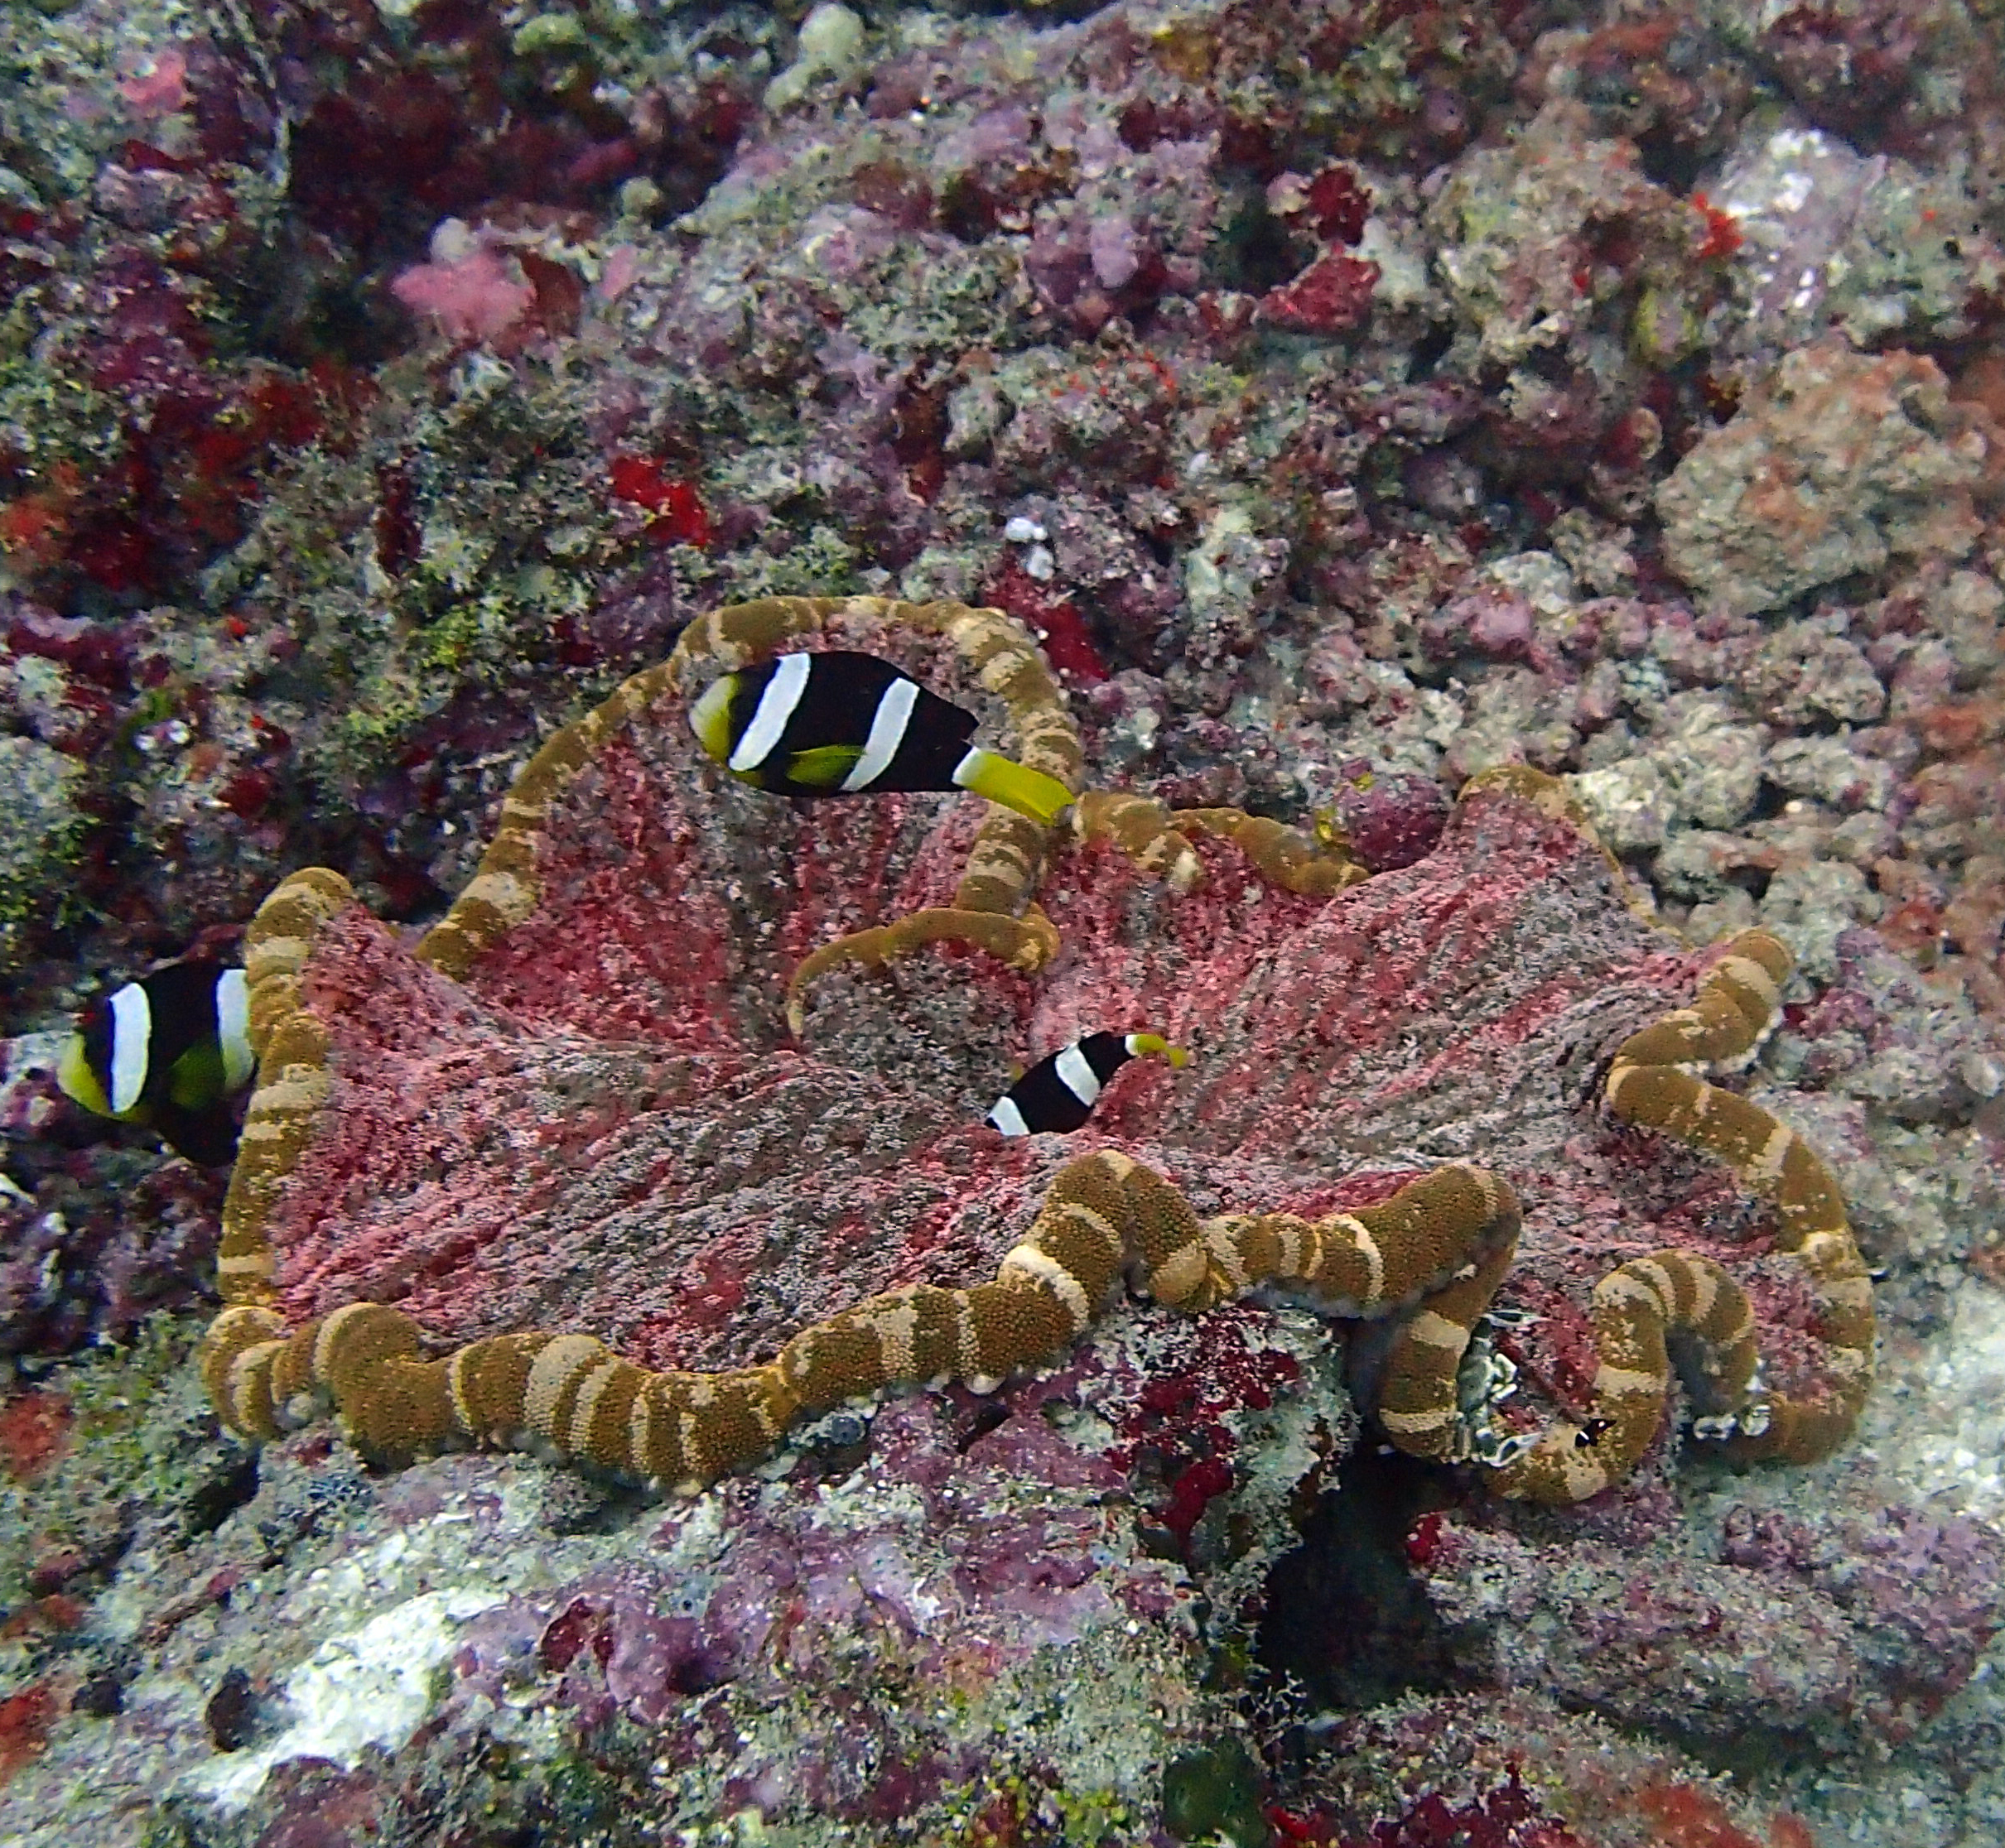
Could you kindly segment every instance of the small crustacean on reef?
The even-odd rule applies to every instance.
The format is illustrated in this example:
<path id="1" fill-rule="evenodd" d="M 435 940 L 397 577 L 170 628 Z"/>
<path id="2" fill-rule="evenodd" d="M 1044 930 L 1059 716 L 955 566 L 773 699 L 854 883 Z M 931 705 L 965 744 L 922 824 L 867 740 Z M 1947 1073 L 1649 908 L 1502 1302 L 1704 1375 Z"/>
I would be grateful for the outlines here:
<path id="1" fill-rule="evenodd" d="M 251 1032 L 261 1066 L 229 1201 L 205 1379 L 230 1427 L 265 1438 L 333 1408 L 359 1446 L 388 1461 L 464 1442 L 527 1444 L 666 1485 L 707 1482 L 771 1451 L 796 1418 L 889 1387 L 952 1378 L 987 1388 L 1059 1355 L 1130 1285 L 1187 1312 L 1266 1289 L 1386 1326 L 1371 1404 L 1393 1443 L 1421 1458 L 1473 1462 L 1503 1495 L 1568 1503 L 1622 1479 L 1656 1438 L 1680 1381 L 1699 1437 L 1738 1455 L 1808 1461 L 1841 1441 L 1870 1387 L 1874 1333 L 1869 1284 L 1829 1174 L 1774 1114 L 1696 1071 L 1751 1052 L 1775 1016 L 1791 960 L 1774 937 L 1749 931 L 1704 963 L 1628 910 L 1622 879 L 1554 780 L 1519 768 L 1476 777 L 1426 859 L 1367 878 L 1341 844 L 1227 809 L 1170 811 L 1143 796 L 1082 790 L 1080 739 L 1034 643 L 999 611 L 879 600 L 777 599 L 716 611 L 688 630 L 673 656 L 548 741 L 517 779 L 479 873 L 444 919 L 408 949 L 325 870 L 295 873 L 263 905 L 246 940 Z M 911 676 L 955 680 L 1007 723 L 1009 759 L 1074 798 L 1037 813 L 948 797 L 792 805 L 721 774 L 688 721 L 711 684 L 788 653 L 852 649 L 909 654 Z M 1091 1008 L 1140 1021 L 1194 1055 L 1187 1070 L 1138 1061 L 1096 1085 L 1074 1136 L 1006 1136 L 911 1076 L 922 1050 L 992 1097 L 998 1035 L 1057 1043 L 1053 1013 Z M 1773 1210 L 1760 1242 L 1685 1177 L 1682 1198 L 1635 1198 L 1637 1164 L 1689 1167 L 1709 1157 Z M 960 1028 L 859 1030 L 872 1009 L 904 1006 Z M 1540 1383 L 1552 1415 L 1530 1411 L 1520 1378 Z"/>

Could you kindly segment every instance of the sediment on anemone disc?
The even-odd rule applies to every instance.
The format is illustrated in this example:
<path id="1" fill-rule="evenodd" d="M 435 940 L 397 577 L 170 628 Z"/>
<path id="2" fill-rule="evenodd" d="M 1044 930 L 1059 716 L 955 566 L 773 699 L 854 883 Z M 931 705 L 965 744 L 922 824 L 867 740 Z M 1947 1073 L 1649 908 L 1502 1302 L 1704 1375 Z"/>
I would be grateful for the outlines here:
<path id="1" fill-rule="evenodd" d="M 1613 868 L 1553 779 L 1517 768 L 1475 779 L 1429 859 L 1371 878 L 1309 835 L 1223 810 L 1173 813 L 1141 796 L 1087 791 L 1055 829 L 963 799 L 865 801 L 832 824 L 735 787 L 693 745 L 685 710 L 706 677 L 789 644 L 937 650 L 925 667 L 986 693 L 1016 756 L 1079 790 L 1078 739 L 1033 643 L 1000 612 L 855 599 L 778 599 L 720 611 L 537 754 L 515 783 L 480 870 L 444 920 L 408 950 L 328 871 L 296 873 L 262 907 L 246 941 L 258 1080 L 229 1200 L 205 1380 L 233 1429 L 266 1438 L 331 1409 L 361 1447 L 388 1461 L 460 1443 L 526 1444 L 669 1485 L 711 1480 L 771 1451 L 795 1417 L 883 1388 L 951 1377 L 986 1386 L 1062 1353 L 1128 1283 L 1164 1306 L 1193 1314 L 1264 1287 L 1309 1297 L 1333 1316 L 1394 1318 L 1377 1411 L 1393 1441 L 1417 1456 L 1475 1463 L 1503 1495 L 1571 1502 L 1622 1479 L 1659 1435 L 1678 1372 L 1706 1440 L 1746 1456 L 1810 1461 L 1843 1441 L 1872 1379 L 1871 1293 L 1835 1186 L 1811 1151 L 1768 1113 L 1689 1069 L 1748 1052 L 1773 1016 L 1790 960 L 1764 932 L 1735 938 L 1690 991 L 1689 959 L 1631 912 Z M 1123 1073 L 1087 1129 L 1058 1149 L 1026 1148 L 905 1087 L 898 1067 L 849 1070 L 815 1052 L 820 978 L 892 999 L 927 972 L 1025 1030 L 1039 1008 L 1126 994 L 1198 1055 L 1190 1073 Z M 1604 1100 L 1616 1119 L 1715 1158 L 1772 1207 L 1812 1324 L 1783 1381 L 1763 1378 L 1765 1330 L 1725 1241 L 1708 1250 L 1646 1242 L 1612 1191 L 1539 1178 Z M 1626 1247 L 1582 1311 L 1598 1364 L 1580 1398 L 1543 1422 L 1505 1405 L 1492 1301 L 1519 1276 L 1560 1278 Z M 1581 1234 L 1557 1247 L 1518 1196 L 1565 1184 Z M 1562 1071 L 1583 1036 L 1613 1047 L 1605 1078 L 1584 1100 Z M 1341 1151 L 1400 1148 L 1405 1174 L 1349 1176 Z M 1246 1209 L 1202 1218 L 1188 1202 L 1198 1184 Z M 941 965 L 925 946 L 958 939 L 976 952 Z"/>

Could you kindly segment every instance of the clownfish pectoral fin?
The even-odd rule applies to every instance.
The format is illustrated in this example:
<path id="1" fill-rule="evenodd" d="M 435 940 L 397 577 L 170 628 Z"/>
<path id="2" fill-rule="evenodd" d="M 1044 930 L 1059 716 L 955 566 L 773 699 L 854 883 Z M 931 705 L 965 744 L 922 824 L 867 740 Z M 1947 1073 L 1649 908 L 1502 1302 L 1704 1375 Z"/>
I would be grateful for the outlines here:
<path id="1" fill-rule="evenodd" d="M 858 746 L 835 744 L 812 748 L 793 754 L 787 762 L 787 774 L 790 782 L 818 790 L 840 791 L 862 754 Z"/>
<path id="2" fill-rule="evenodd" d="M 190 1047 L 170 1067 L 167 1076 L 167 1101 L 184 1110 L 200 1110 L 222 1097 L 225 1088 L 222 1047 L 217 1040 L 208 1040 Z"/>
<path id="3" fill-rule="evenodd" d="M 1022 814 L 1048 827 L 1075 801 L 1072 792 L 1057 779 L 979 747 L 968 750 L 953 772 L 954 784 Z"/>

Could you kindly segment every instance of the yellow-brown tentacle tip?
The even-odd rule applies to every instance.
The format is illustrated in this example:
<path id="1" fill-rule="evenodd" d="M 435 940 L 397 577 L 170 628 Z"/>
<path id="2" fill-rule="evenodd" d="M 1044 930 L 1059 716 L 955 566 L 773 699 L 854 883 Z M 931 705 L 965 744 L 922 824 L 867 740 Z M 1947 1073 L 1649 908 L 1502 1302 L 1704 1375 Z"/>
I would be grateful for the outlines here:
<path id="1" fill-rule="evenodd" d="M 249 1438 L 267 1439 L 279 1436 L 283 1429 L 271 1382 L 272 1369 L 287 1343 L 287 1323 L 274 1311 L 258 1307 L 241 1306 L 224 1308 L 209 1326 L 199 1356 L 199 1372 L 212 1403 L 225 1426 Z"/>
<path id="2" fill-rule="evenodd" d="M 1072 811 L 1072 826 L 1075 839 L 1087 843 L 1109 841 L 1144 872 L 1161 878 L 1179 893 L 1189 893 L 1203 883 L 1203 867 L 1188 838 L 1178 830 L 1168 807 L 1151 798 L 1120 792 L 1087 791 L 1079 796 Z"/>
<path id="3" fill-rule="evenodd" d="M 1556 819 L 1566 819 L 1584 826 L 1584 814 L 1561 779 L 1521 763 L 1495 765 L 1468 777 L 1458 793 L 1458 803 L 1492 793 L 1505 793 L 1528 801 Z"/>
<path id="4" fill-rule="evenodd" d="M 1231 841 L 1250 859 L 1265 880 L 1288 891 L 1306 896 L 1325 896 L 1341 892 L 1370 878 L 1368 870 L 1350 855 L 1339 839 L 1312 833 L 1231 807 L 1178 810 L 1169 819 L 1184 833 L 1201 832 Z"/>
<path id="5" fill-rule="evenodd" d="M 314 932 L 354 901 L 353 889 L 343 876 L 325 868 L 306 868 L 287 876 L 262 903 L 245 933 L 246 975 L 253 983 L 270 969 L 288 964 L 296 968 L 303 959 L 305 945 Z"/>
<path id="6" fill-rule="evenodd" d="M 1056 953 L 1061 941 L 1056 928 L 1040 908 L 1032 904 L 1020 919 L 995 913 L 936 907 L 912 913 L 889 924 L 852 933 L 817 947 L 798 964 L 788 982 L 785 1013 L 790 1031 L 798 1039 L 805 1032 L 807 988 L 836 968 L 851 966 L 875 970 L 928 944 L 957 941 L 981 950 L 1019 972 L 1030 975 L 1042 969 Z"/>

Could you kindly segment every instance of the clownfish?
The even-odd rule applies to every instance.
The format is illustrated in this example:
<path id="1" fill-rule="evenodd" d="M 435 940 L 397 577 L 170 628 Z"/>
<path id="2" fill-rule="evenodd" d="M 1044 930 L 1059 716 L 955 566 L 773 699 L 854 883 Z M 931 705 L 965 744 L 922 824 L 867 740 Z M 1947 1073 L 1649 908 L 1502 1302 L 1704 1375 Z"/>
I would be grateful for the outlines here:
<path id="1" fill-rule="evenodd" d="M 1137 1056 L 1153 1055 L 1166 1057 L 1174 1067 L 1186 1065 L 1189 1055 L 1154 1033 L 1118 1034 L 1100 1032 L 1089 1034 L 1049 1055 L 1024 1071 L 989 1113 L 986 1120 L 1005 1137 L 1071 1133 L 1085 1124 L 1105 1085 L 1121 1066 Z"/>
<path id="2" fill-rule="evenodd" d="M 881 792 L 971 791 L 1048 825 L 1073 801 L 1072 794 L 1059 780 L 971 744 L 976 717 L 923 687 L 889 662 L 862 652 L 794 652 L 718 678 L 692 705 L 690 722 L 704 751 L 743 781 L 771 792 L 804 798 Z"/>
<path id="3" fill-rule="evenodd" d="M 253 1077 L 256 1062 L 248 1037 L 248 993 L 244 973 L 206 958 L 194 958 L 163 966 L 103 996 L 84 1013 L 59 1060 L 56 1083 L 68 1096 L 95 1114 L 147 1125 L 187 1159 L 211 1167 L 233 1160 L 239 1139 L 235 1114 L 227 1100 Z"/>

